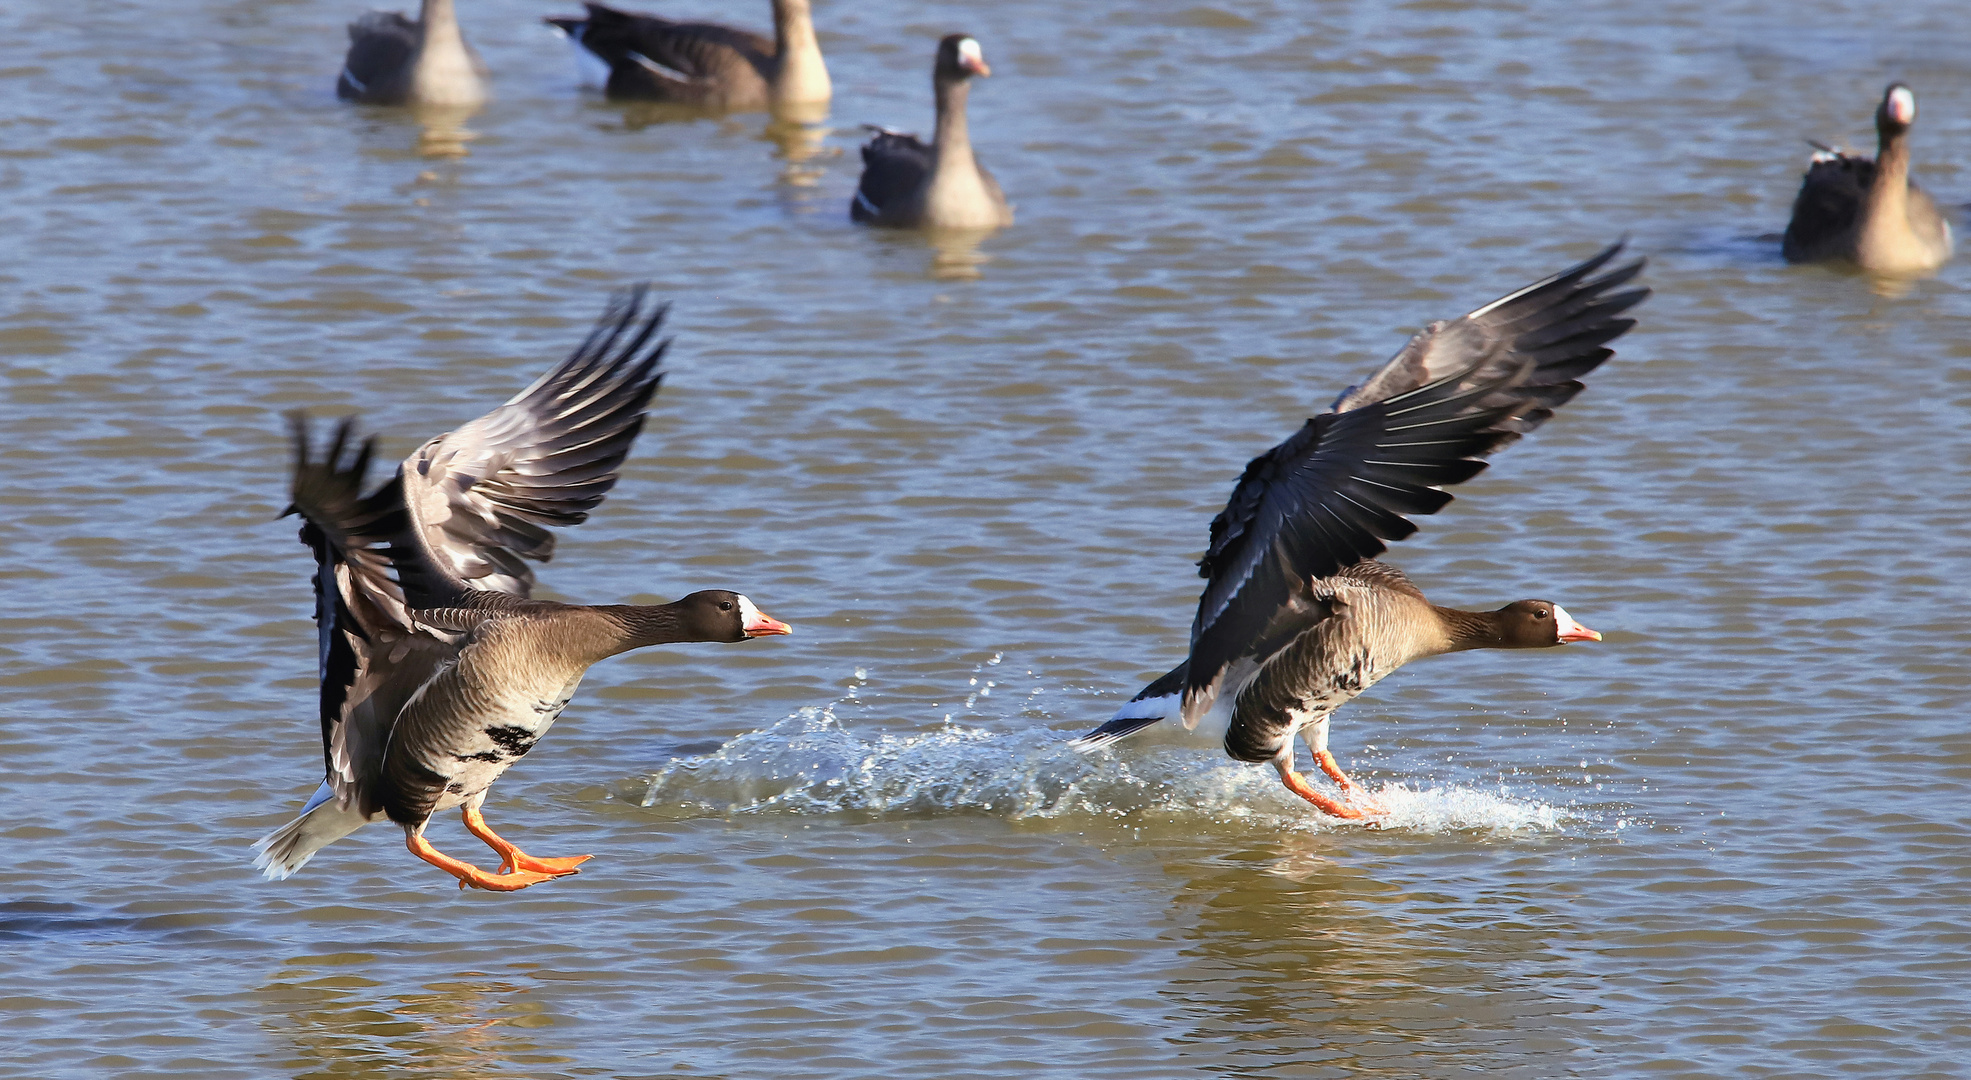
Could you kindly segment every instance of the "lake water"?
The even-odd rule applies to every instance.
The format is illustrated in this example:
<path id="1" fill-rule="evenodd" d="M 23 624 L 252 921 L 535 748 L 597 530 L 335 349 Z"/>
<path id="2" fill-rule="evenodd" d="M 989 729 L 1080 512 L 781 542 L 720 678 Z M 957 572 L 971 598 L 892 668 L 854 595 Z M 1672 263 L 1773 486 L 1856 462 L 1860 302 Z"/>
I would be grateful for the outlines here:
<path id="1" fill-rule="evenodd" d="M 1971 199 L 1971 65 L 1956 4 L 1254 3 L 816 3 L 837 94 L 828 127 L 769 134 L 762 116 L 678 121 L 586 97 L 535 0 L 466 0 L 464 26 L 495 72 L 497 101 L 449 132 L 331 98 L 352 3 L 15 3 L 0 13 L 0 372 L 4 896 L 0 898 L 0 1074 L 25 1077 L 956 1077 L 1971 1076 L 1971 632 L 1971 302 L 1963 262 L 1894 296 L 1836 271 L 1784 266 L 1775 245 L 1813 137 L 1872 147 L 1871 111 L 1892 76 L 1916 86 L 1918 175 L 1949 202 Z M 542 574 L 549 596 L 604 603 L 734 587 L 798 628 L 795 638 L 653 650 L 598 666 L 551 739 L 493 790 L 489 819 L 536 854 L 598 853 L 582 874 L 513 895 L 461 893 L 379 826 L 330 848 L 290 882 L 261 881 L 248 845 L 287 818 L 320 780 L 308 558 L 286 520 L 283 410 L 360 411 L 393 457 L 506 398 L 574 345 L 612 288 L 643 279 L 673 301 L 671 374 L 616 493 Z M 1651 260 L 1642 321 L 1581 397 L 1391 555 L 1441 603 L 1488 608 L 1525 595 L 1555 598 L 1607 640 L 1543 654 L 1468 654 L 1407 667 L 1336 717 L 1334 749 L 1394 811 L 1380 829 L 1318 819 L 1263 768 L 1166 745 L 1081 758 L 1062 746 L 1183 655 L 1207 525 L 1243 466 L 1433 319 L 1464 312 L 1626 235 Z M 928 130 L 931 43 L 957 28 L 978 36 L 996 73 L 972 95 L 976 145 L 1018 206 L 1018 225 L 969 250 L 849 226 L 860 121 Z M 766 3 L 676 2 L 662 8 L 765 26 Z M 481 861 L 484 851 L 449 818 L 431 830 L 440 848 Z"/>

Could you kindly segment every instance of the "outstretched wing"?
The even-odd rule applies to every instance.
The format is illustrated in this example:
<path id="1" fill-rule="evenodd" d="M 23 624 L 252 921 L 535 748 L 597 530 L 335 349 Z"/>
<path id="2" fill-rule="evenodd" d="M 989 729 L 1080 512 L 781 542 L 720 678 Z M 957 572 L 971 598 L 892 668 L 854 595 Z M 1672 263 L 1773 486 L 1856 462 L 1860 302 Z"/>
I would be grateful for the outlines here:
<path id="1" fill-rule="evenodd" d="M 1618 290 L 1641 272 L 1641 259 L 1592 277 L 1621 251 L 1619 242 L 1574 268 L 1510 294 L 1458 319 L 1428 326 L 1369 379 L 1340 395 L 1330 412 L 1310 419 L 1298 433 L 1249 463 L 1226 508 L 1212 521 L 1210 546 L 1199 567 L 1207 582 L 1193 626 L 1182 714 L 1192 724 L 1210 705 L 1225 669 L 1260 643 L 1288 637 L 1308 582 L 1375 556 L 1417 528 L 1404 514 L 1432 514 L 1452 500 L 1440 487 L 1465 481 L 1486 467 L 1480 459 L 1534 428 L 1583 388 L 1578 380 L 1613 354 L 1605 345 L 1634 325 L 1620 314 L 1645 298 L 1648 289 Z"/>
<path id="2" fill-rule="evenodd" d="M 455 656 L 456 635 L 415 624 L 406 607 L 403 589 L 391 573 L 403 556 L 416 561 L 397 478 L 369 496 L 360 494 L 374 450 L 374 439 L 352 447 L 353 417 L 339 422 L 322 458 L 315 458 L 306 416 L 290 414 L 296 454 L 289 511 L 303 516 L 300 541 L 314 552 L 318 566 L 314 581 L 319 644 L 320 712 L 327 785 L 343 807 L 355 802 L 365 815 L 378 811 L 375 786 L 394 720 L 409 695 Z"/>
<path id="3" fill-rule="evenodd" d="M 546 562 L 553 554 L 554 536 L 545 527 L 579 525 L 617 482 L 617 471 L 643 424 L 646 409 L 663 376 L 658 366 L 670 341 L 652 341 L 668 309 L 658 304 L 645 311 L 647 288 L 640 286 L 616 297 L 590 334 L 569 358 L 499 408 L 426 444 L 405 460 L 398 474 L 412 529 L 425 557 L 445 577 L 477 589 L 528 596 L 535 576 L 525 560 Z M 419 606 L 431 606 L 418 581 L 400 570 L 399 577 Z"/>

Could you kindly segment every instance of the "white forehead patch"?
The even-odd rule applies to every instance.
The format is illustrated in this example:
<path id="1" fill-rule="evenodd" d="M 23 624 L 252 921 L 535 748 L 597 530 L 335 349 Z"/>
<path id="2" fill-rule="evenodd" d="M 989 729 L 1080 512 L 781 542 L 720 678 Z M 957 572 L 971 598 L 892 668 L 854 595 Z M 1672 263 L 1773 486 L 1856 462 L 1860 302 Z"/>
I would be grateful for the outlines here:
<path id="1" fill-rule="evenodd" d="M 1889 115 L 1898 123 L 1907 124 L 1912 123 L 1916 114 L 1916 102 L 1912 91 L 1906 87 L 1898 86 L 1889 93 L 1887 102 Z"/>
<path id="2" fill-rule="evenodd" d="M 980 44 L 974 39 L 968 37 L 961 40 L 958 45 L 958 54 L 962 60 L 970 60 L 973 64 L 984 65 L 984 60 Z"/>
<path id="3" fill-rule="evenodd" d="M 1585 630 L 1557 603 L 1553 608 L 1557 636 L 1562 636 L 1572 631 L 1577 632 Z"/>
<path id="4" fill-rule="evenodd" d="M 738 601 L 742 618 L 742 627 L 756 626 L 761 618 L 761 613 L 755 604 L 746 596 L 740 594 Z"/>

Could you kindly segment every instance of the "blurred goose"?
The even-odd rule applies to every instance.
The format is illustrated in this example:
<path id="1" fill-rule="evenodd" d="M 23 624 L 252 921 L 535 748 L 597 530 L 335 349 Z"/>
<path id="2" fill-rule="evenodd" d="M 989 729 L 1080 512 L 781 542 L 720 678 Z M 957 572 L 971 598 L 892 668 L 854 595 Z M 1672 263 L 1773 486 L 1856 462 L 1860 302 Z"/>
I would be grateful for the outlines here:
<path id="1" fill-rule="evenodd" d="M 833 90 L 811 21 L 809 0 L 773 0 L 775 33 L 771 41 L 762 35 L 717 24 L 674 21 L 650 15 L 623 12 L 598 3 L 585 3 L 586 18 L 551 17 L 544 20 L 568 37 L 581 59 L 591 56 L 608 70 L 603 90 L 611 100 L 650 100 L 728 110 L 756 110 L 827 103 Z"/>
<path id="2" fill-rule="evenodd" d="M 1952 228 L 1932 198 L 1909 179 L 1910 158 L 1908 136 L 1917 114 L 1914 93 L 1905 85 L 1896 82 L 1888 87 L 1876 114 L 1878 153 L 1874 159 L 1821 146 L 1814 156 L 1795 201 L 1781 249 L 1787 261 L 1847 260 L 1877 274 L 1920 273 L 1935 269 L 1950 258 L 1954 247 Z"/>
<path id="3" fill-rule="evenodd" d="M 669 342 L 652 343 L 664 309 L 643 316 L 643 289 L 619 298 L 570 357 L 501 407 L 419 448 L 379 490 L 361 493 L 375 440 L 352 446 L 353 417 L 340 423 L 322 457 L 315 457 L 305 417 L 293 416 L 296 455 L 290 511 L 304 517 L 300 540 L 314 552 L 321 683 L 320 709 L 327 777 L 296 819 L 259 841 L 257 863 L 271 879 L 293 875 L 322 847 L 371 822 L 389 819 L 404 829 L 410 851 L 471 887 L 508 892 L 569 873 L 590 856 L 536 859 L 495 833 L 480 814 L 489 786 L 546 734 L 593 663 L 635 648 L 683 642 L 734 642 L 792 631 L 737 593 L 700 591 L 666 605 L 584 606 L 528 599 L 535 576 L 523 560 L 547 561 L 555 539 L 543 526 L 580 524 L 610 491 L 660 380 L 659 361 Z M 503 857 L 497 874 L 440 853 L 423 836 L 432 815 L 459 808 L 467 828 Z"/>
<path id="4" fill-rule="evenodd" d="M 1601 638 L 1550 600 L 1521 600 L 1489 612 L 1434 606 L 1402 572 L 1373 558 L 1417 528 L 1403 514 L 1433 514 L 1453 499 L 1440 486 L 1463 482 L 1485 469 L 1483 458 L 1538 426 L 1583 388 L 1580 380 L 1613 354 L 1605 345 L 1635 324 L 1620 314 L 1644 299 L 1647 288 L 1622 290 L 1643 268 L 1640 260 L 1600 273 L 1621 250 L 1619 242 L 1578 266 L 1510 294 L 1453 321 L 1431 323 L 1370 378 L 1344 392 L 1329 410 L 1247 466 L 1226 508 L 1213 520 L 1200 574 L 1208 580 L 1192 628 L 1189 658 L 1145 688 L 1109 721 L 1073 743 L 1080 750 L 1104 746 L 1170 718 L 1216 741 L 1237 761 L 1272 763 L 1287 788 L 1328 815 L 1357 819 L 1374 810 L 1328 750 L 1329 717 L 1335 710 L 1410 660 L 1469 649 L 1536 649 Z M 1295 770 L 1295 733 L 1304 736 L 1319 767 L 1341 787 L 1342 800 L 1317 791 Z"/>
<path id="5" fill-rule="evenodd" d="M 350 44 L 336 90 L 340 98 L 366 104 L 471 107 L 481 105 L 487 97 L 485 66 L 461 35 L 452 0 L 423 0 L 418 20 L 414 22 L 397 13 L 370 11 L 348 26 Z"/>
<path id="6" fill-rule="evenodd" d="M 879 226 L 908 228 L 985 229 L 1011 225 L 1014 215 L 994 177 L 976 162 L 969 138 L 966 104 L 972 75 L 990 76 L 979 42 L 967 35 L 955 34 L 941 39 L 934 67 L 936 125 L 933 144 L 927 146 L 915 136 L 882 128 L 860 149 L 865 166 L 850 208 L 852 220 Z"/>

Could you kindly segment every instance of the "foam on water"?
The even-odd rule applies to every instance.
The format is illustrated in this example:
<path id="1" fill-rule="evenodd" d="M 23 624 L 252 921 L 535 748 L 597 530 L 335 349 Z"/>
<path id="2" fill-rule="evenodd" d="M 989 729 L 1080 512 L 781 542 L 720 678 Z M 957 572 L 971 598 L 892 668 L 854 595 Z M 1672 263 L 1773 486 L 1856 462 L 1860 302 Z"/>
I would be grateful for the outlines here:
<path id="1" fill-rule="evenodd" d="M 737 736 L 710 753 L 675 758 L 654 773 L 628 781 L 618 794 L 669 816 L 692 817 L 710 814 L 869 814 L 883 816 L 934 816 L 970 812 L 1014 818 L 1060 819 L 1073 817 L 1199 819 L 1311 830 L 1362 827 L 1430 832 L 1470 831 L 1547 832 L 1584 817 L 1502 786 L 1489 790 L 1457 785 L 1416 788 L 1396 782 L 1368 788 L 1387 813 L 1366 822 L 1345 822 L 1319 815 L 1284 790 L 1270 767 L 1243 765 L 1193 746 L 1125 746 L 1084 754 L 1066 746 L 1070 734 L 1040 727 L 1009 733 L 945 721 L 939 729 L 914 734 L 858 734 L 839 720 L 832 705 L 804 708 L 764 729 Z"/>

